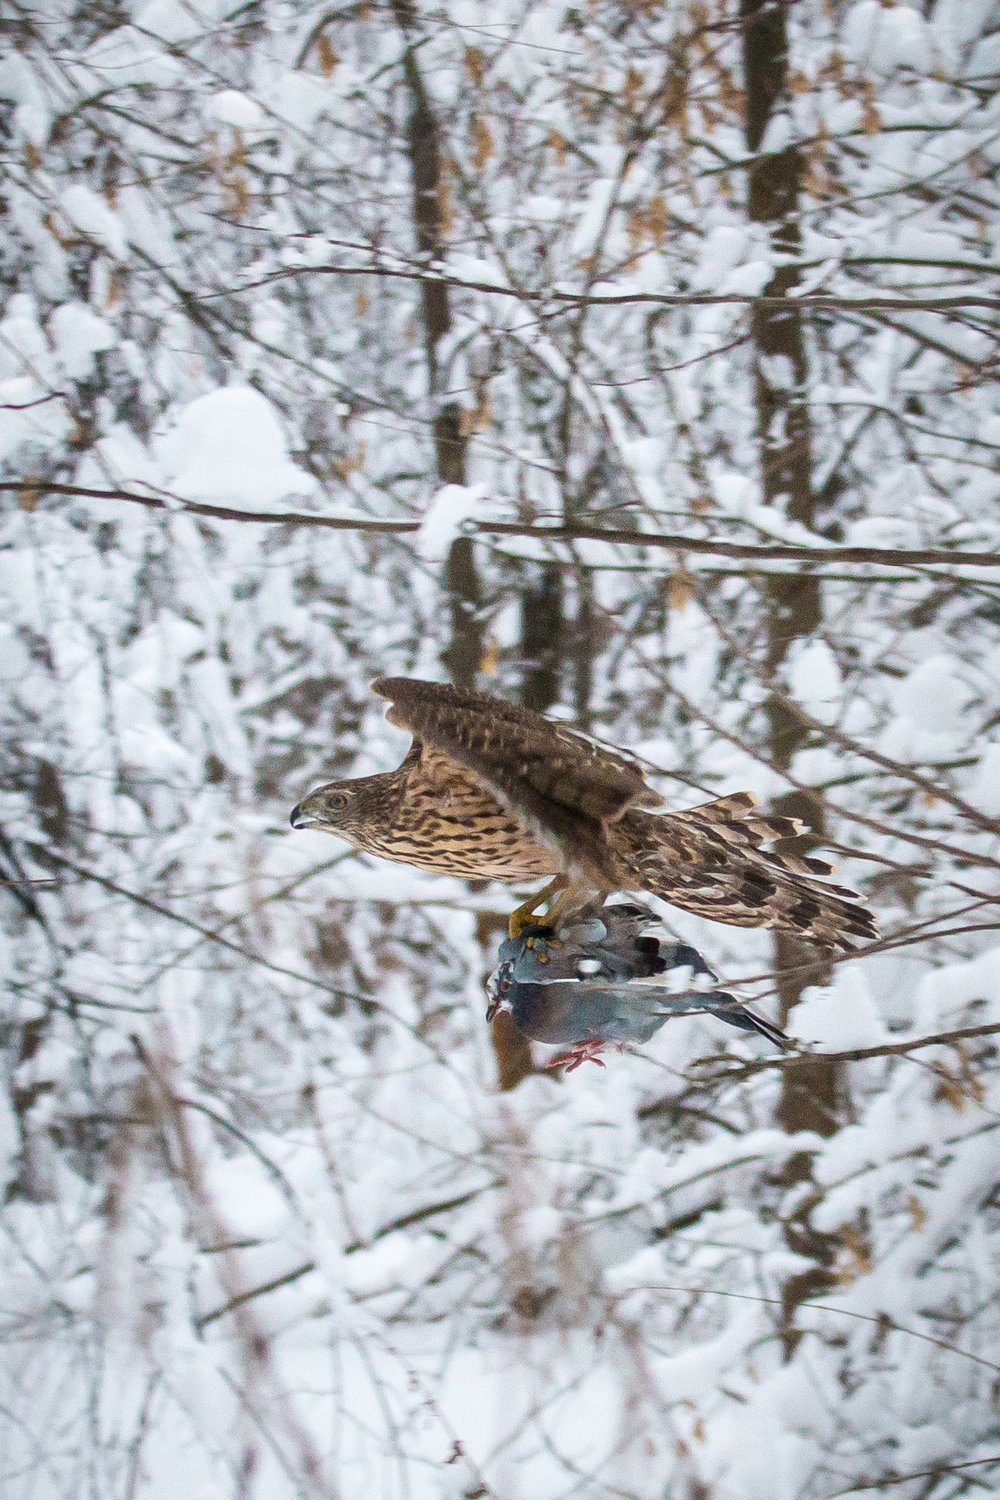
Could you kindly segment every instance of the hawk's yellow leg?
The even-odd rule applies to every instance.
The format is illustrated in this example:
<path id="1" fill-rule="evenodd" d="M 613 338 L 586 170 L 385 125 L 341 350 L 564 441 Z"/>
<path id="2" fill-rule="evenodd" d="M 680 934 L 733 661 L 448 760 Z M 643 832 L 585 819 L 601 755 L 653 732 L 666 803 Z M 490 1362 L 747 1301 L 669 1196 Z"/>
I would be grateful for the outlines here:
<path id="1" fill-rule="evenodd" d="M 578 909 L 587 893 L 587 887 L 574 883 L 563 877 L 563 883 L 545 916 L 546 924 L 557 930 L 564 919 Z M 543 894 L 548 894 L 553 887 L 549 886 Z"/>
<path id="2" fill-rule="evenodd" d="M 554 912 L 560 903 L 554 899 L 568 884 L 566 875 L 558 874 L 541 890 L 516 907 L 509 917 L 508 924 L 508 937 L 514 939 L 519 938 L 525 926 L 529 925 L 532 919 L 537 916 L 538 910 L 544 902 L 554 902 L 552 909 Z M 551 925 L 550 914 L 545 919 L 546 925 Z"/>

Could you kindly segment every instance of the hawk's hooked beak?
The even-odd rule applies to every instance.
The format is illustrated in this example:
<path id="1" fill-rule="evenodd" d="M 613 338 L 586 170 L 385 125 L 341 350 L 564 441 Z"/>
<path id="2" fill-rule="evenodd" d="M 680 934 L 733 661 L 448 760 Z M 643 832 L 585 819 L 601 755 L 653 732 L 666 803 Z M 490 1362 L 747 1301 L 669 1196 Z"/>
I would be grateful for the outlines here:
<path id="1" fill-rule="evenodd" d="M 290 823 L 293 829 L 300 829 L 311 826 L 315 821 L 309 814 L 303 811 L 301 804 L 297 804 L 291 811 L 290 816 Z"/>

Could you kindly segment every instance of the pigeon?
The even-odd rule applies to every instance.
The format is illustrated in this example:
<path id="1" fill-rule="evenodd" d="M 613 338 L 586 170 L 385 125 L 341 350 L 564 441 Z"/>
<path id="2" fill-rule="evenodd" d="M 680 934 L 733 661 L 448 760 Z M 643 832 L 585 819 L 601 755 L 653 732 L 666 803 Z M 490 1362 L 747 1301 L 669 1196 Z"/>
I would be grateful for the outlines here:
<path id="1" fill-rule="evenodd" d="M 647 1043 L 669 1017 L 706 1010 L 734 1027 L 760 1034 L 780 1048 L 790 1040 L 779 1028 L 750 1010 L 735 996 L 714 986 L 716 976 L 697 950 L 673 938 L 651 907 L 633 903 L 587 907 L 557 929 L 538 923 L 526 925 L 518 937 L 506 939 L 499 948 L 498 965 L 487 984 L 489 1022 L 499 1010 L 508 1010 L 521 1033 L 539 1042 L 569 1047 L 547 1062 L 547 1067 L 564 1067 L 568 1073 L 588 1060 L 604 1067 L 601 1053 L 608 1044 L 623 1052 L 625 1042 Z"/>

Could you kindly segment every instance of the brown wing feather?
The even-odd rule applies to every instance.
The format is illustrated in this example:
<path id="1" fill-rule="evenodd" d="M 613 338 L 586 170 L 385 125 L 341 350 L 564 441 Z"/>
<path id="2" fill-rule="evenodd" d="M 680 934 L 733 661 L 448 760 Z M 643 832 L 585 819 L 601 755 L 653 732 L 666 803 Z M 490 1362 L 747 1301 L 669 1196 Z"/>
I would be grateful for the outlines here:
<path id="1" fill-rule="evenodd" d="M 509 805 L 516 806 L 521 789 L 599 822 L 614 822 L 631 806 L 658 806 L 659 800 L 634 762 L 524 708 L 491 696 L 460 691 L 448 685 L 398 678 L 382 678 L 372 684 L 373 691 L 390 700 L 389 721 L 412 732 L 461 763 L 498 790 Z"/>
<path id="2" fill-rule="evenodd" d="M 392 703 L 387 717 L 463 766 L 522 824 L 529 836 L 556 851 L 560 868 L 597 890 L 616 888 L 621 876 L 608 835 L 610 829 L 631 807 L 656 805 L 659 801 L 633 762 L 523 708 L 490 696 L 463 692 L 450 686 L 406 679 L 377 679 L 372 689 Z"/>

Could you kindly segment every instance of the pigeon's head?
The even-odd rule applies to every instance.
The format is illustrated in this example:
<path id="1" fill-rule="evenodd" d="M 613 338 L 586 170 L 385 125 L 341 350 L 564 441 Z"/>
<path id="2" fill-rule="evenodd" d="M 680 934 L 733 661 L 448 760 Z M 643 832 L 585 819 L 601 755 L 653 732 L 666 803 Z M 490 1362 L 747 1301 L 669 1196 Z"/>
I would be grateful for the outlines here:
<path id="1" fill-rule="evenodd" d="M 490 976 L 486 985 L 488 1003 L 486 1013 L 486 1022 L 491 1022 L 500 1010 L 511 1010 L 511 992 L 514 984 L 513 963 L 510 959 L 502 959 L 495 971 Z"/>
<path id="2" fill-rule="evenodd" d="M 499 1010 L 512 1010 L 514 1003 L 514 990 L 517 985 L 542 985 L 548 975 L 541 966 L 548 963 L 549 949 L 548 940 L 553 937 L 552 930 L 543 924 L 527 926 L 519 937 L 505 939 L 499 949 L 497 967 L 487 981 L 487 1021 L 491 1021 Z"/>

